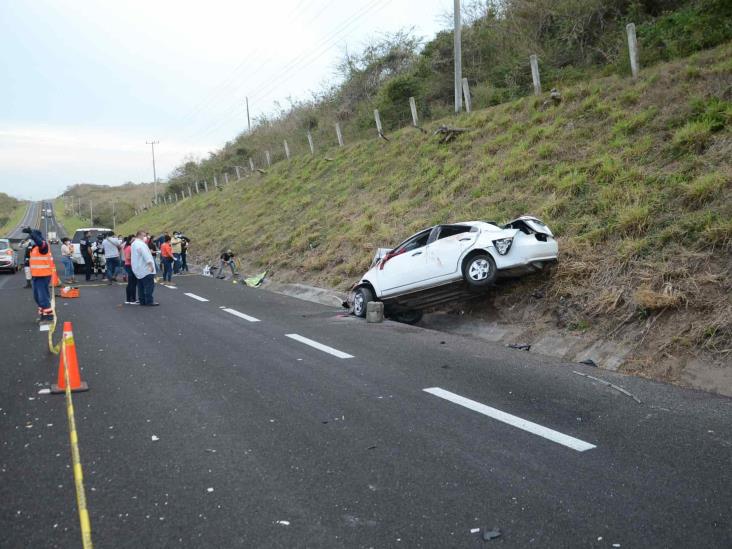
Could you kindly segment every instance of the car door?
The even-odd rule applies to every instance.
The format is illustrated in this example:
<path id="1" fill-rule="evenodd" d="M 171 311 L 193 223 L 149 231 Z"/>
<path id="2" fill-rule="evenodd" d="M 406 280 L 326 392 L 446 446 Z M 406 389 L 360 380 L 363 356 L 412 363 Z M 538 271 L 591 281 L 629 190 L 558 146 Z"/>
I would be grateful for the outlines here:
<path id="1" fill-rule="evenodd" d="M 425 268 L 425 249 L 432 229 L 428 229 L 415 235 L 397 247 L 382 260 L 378 267 L 379 286 L 384 294 L 396 293 L 407 290 L 417 285 L 426 278 Z"/>
<path id="2" fill-rule="evenodd" d="M 459 263 L 465 251 L 474 244 L 478 235 L 478 229 L 468 225 L 442 225 L 437 228 L 425 250 L 426 260 L 425 268 L 428 280 L 436 282 L 440 279 L 448 280 L 453 277 L 461 276 Z"/>

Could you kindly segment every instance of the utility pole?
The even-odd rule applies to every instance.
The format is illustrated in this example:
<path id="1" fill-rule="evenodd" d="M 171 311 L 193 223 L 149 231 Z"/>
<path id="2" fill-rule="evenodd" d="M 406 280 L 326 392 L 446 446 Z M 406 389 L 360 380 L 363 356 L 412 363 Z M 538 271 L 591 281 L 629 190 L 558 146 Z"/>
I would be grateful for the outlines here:
<path id="1" fill-rule="evenodd" d="M 248 129 L 248 133 L 251 133 L 251 129 L 250 118 L 249 108 L 248 97 L 246 97 L 246 107 L 247 117 Z"/>
<path id="2" fill-rule="evenodd" d="M 455 112 L 458 113 L 462 110 L 462 67 L 461 44 L 461 13 L 460 0 L 454 0 L 454 94 Z"/>
<path id="3" fill-rule="evenodd" d="M 155 204 L 158 203 L 157 184 L 156 170 L 155 159 L 154 146 L 160 142 L 156 141 L 147 142 L 146 140 L 146 144 L 151 144 L 152 156 L 152 160 L 154 180 L 153 179 L 154 189 Z"/>

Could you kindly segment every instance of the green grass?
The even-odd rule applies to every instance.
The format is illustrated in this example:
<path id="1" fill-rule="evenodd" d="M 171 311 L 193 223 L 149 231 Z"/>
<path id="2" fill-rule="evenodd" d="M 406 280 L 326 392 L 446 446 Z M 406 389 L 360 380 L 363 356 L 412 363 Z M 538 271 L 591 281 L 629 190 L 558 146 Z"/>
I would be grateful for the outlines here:
<path id="1" fill-rule="evenodd" d="M 11 209 L 6 209 L 2 217 L 6 222 L 0 227 L 0 235 L 6 236 L 14 229 L 15 229 L 22 219 L 27 209 L 27 205 L 24 203 L 20 203 Z"/>
<path id="2" fill-rule="evenodd" d="M 374 247 L 394 244 L 425 225 L 466 219 L 494 219 L 501 222 L 521 213 L 540 214 L 551 227 L 559 228 L 563 246 L 585 243 L 598 255 L 617 256 L 619 262 L 640 257 L 662 263 L 675 246 L 692 244 L 702 250 L 728 245 L 730 209 L 729 104 L 714 95 L 724 78 L 709 67 L 732 54 L 729 44 L 688 59 L 645 69 L 637 81 L 613 76 L 563 89 L 563 103 L 545 109 L 532 97 L 434 122 L 427 131 L 442 124 L 460 125 L 471 129 L 446 145 L 438 144 L 435 138 L 408 128 L 391 132 L 389 143 L 374 139 L 274 163 L 265 175 L 254 175 L 219 191 L 197 195 L 171 206 L 154 208 L 122 225 L 119 230 L 183 230 L 194 239 L 192 254 L 214 256 L 224 247 L 233 247 L 255 267 L 273 266 L 285 278 L 346 287 L 368 264 Z M 691 81 L 680 81 L 675 77 L 691 66 L 704 67 Z M 62 218 L 70 231 L 78 224 Z"/>
<path id="3" fill-rule="evenodd" d="M 89 220 L 80 218 L 65 209 L 65 203 L 63 199 L 56 199 L 54 202 L 54 213 L 57 219 L 64 227 L 69 237 L 73 236 L 74 232 L 78 229 L 89 225 Z"/>

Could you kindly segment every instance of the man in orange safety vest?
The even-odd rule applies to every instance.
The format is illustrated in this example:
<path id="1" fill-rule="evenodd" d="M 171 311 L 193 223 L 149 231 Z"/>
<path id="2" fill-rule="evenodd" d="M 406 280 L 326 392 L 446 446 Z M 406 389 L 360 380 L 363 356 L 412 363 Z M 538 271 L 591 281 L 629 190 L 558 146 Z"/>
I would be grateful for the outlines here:
<path id="1" fill-rule="evenodd" d="M 51 306 L 51 299 L 50 290 L 52 277 L 55 266 L 49 245 L 40 231 L 26 227 L 22 231 L 29 235 L 33 243 L 30 255 L 30 271 L 32 279 L 33 295 L 38 306 L 39 322 L 52 322 L 54 318 Z"/>

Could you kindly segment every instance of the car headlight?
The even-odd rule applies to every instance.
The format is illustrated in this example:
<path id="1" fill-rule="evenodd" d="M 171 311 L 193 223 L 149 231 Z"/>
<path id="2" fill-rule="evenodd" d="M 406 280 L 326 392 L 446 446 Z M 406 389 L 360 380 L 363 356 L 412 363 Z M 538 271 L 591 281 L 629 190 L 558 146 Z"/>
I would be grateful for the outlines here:
<path id="1" fill-rule="evenodd" d="M 506 255 L 510 249 L 512 244 L 513 238 L 506 238 L 502 239 L 496 240 L 492 242 L 500 255 Z"/>

